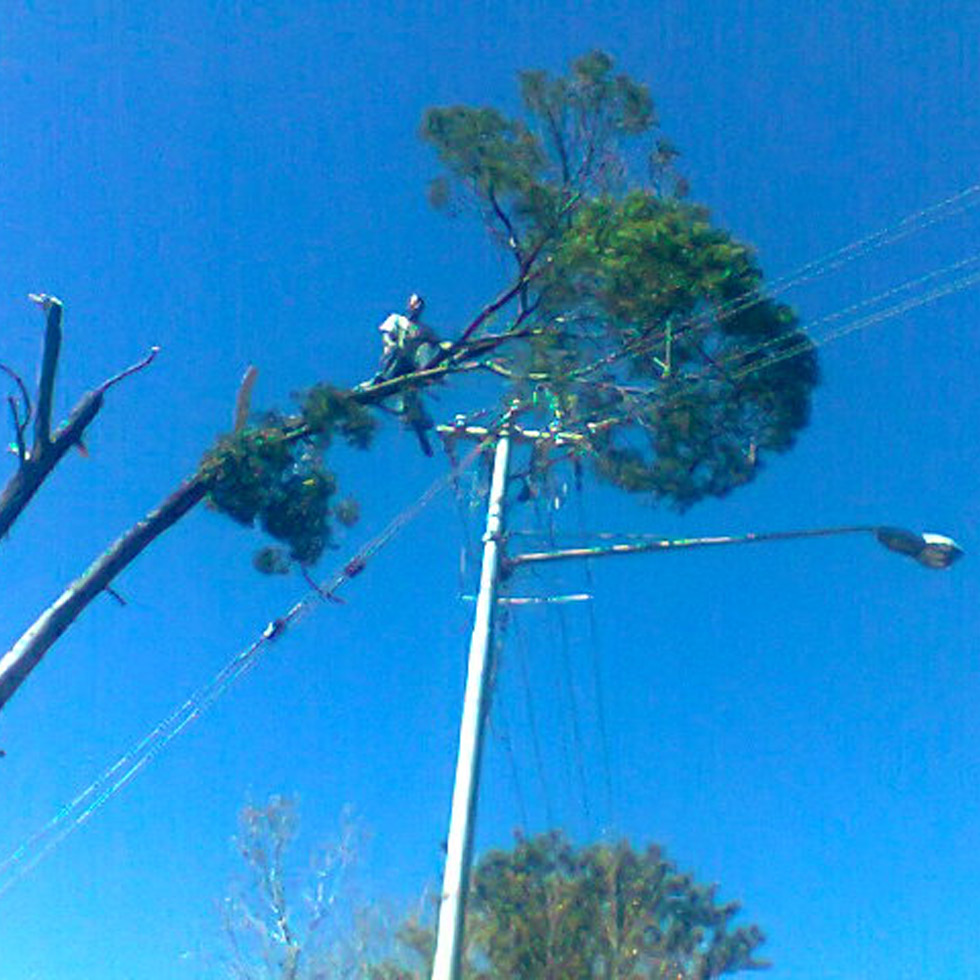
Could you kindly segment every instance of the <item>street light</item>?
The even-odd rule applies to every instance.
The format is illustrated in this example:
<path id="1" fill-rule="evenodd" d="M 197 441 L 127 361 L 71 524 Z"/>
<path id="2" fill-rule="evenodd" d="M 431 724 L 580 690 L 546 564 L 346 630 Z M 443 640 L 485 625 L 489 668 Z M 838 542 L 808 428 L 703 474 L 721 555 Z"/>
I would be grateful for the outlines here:
<path id="1" fill-rule="evenodd" d="M 954 540 L 946 536 L 929 532 L 917 533 L 899 528 L 881 526 L 873 529 L 877 540 L 888 549 L 911 557 L 926 567 L 937 569 L 946 569 L 965 554 Z"/>
<path id="2" fill-rule="evenodd" d="M 531 552 L 504 558 L 504 567 L 508 571 L 520 565 L 579 558 L 594 558 L 625 554 L 729 545 L 735 545 L 851 534 L 871 534 L 887 549 L 912 558 L 925 567 L 933 569 L 946 569 L 965 553 L 951 537 L 930 532 L 918 532 L 882 525 L 849 525 L 824 528 L 747 534 L 738 536 L 719 536 L 673 539 L 655 539 L 605 546 L 560 549 L 543 552 Z"/>
<path id="3" fill-rule="evenodd" d="M 577 558 L 595 558 L 613 555 L 855 534 L 871 534 L 887 549 L 906 556 L 931 569 L 946 569 L 963 555 L 962 549 L 949 537 L 929 532 L 920 533 L 882 525 L 854 525 L 802 530 L 681 539 L 653 539 L 596 547 L 572 548 L 507 556 L 501 552 L 505 536 L 504 513 L 511 432 L 505 428 L 498 436 L 488 510 L 480 588 L 470 648 L 445 867 L 431 980 L 457 980 L 461 975 L 464 915 L 471 860 L 482 742 L 491 664 L 491 641 L 499 578 L 522 565 Z"/>

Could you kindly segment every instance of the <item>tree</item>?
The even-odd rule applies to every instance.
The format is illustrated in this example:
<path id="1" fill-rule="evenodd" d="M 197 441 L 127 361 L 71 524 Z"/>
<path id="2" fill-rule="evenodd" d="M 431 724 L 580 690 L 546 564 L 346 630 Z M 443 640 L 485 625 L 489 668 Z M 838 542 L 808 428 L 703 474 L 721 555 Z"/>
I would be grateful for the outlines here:
<path id="1" fill-rule="evenodd" d="M 0 369 L 14 385 L 17 393 L 8 395 L 7 400 L 14 440 L 8 448 L 17 458 L 17 468 L 0 493 L 0 538 L 4 537 L 66 453 L 73 447 L 84 452 L 84 437 L 87 429 L 101 410 L 106 392 L 118 382 L 150 364 L 159 350 L 154 347 L 143 360 L 107 380 L 81 398 L 63 424 L 52 434 L 51 416 L 54 389 L 63 337 L 62 322 L 63 305 L 59 299 L 45 294 L 32 294 L 29 298 L 45 312 L 45 329 L 40 371 L 34 403 L 21 376 L 7 364 L 0 363 Z M 32 422 L 34 426 L 33 441 L 28 446 L 27 431 Z"/>
<path id="2" fill-rule="evenodd" d="M 756 925 L 730 927 L 739 910 L 738 903 L 717 903 L 715 885 L 703 886 L 679 871 L 654 844 L 639 852 L 626 842 L 575 847 L 558 831 L 527 838 L 519 837 L 512 851 L 491 851 L 479 861 L 474 873 L 468 902 L 465 974 L 473 980 L 624 980 L 705 980 L 768 965 L 754 956 L 764 937 Z M 406 957 L 379 965 L 375 980 L 408 980 L 429 975 L 435 937 L 415 919 L 408 921 L 400 933 Z"/>
<path id="3" fill-rule="evenodd" d="M 540 70 L 521 73 L 524 119 L 509 119 L 495 110 L 459 106 L 429 110 L 424 119 L 421 136 L 434 147 L 447 172 L 430 185 L 430 198 L 439 206 L 461 205 L 476 210 L 491 238 L 514 258 L 519 282 L 514 323 L 531 323 L 531 339 L 511 356 L 485 365 L 512 381 L 512 392 L 524 398 L 534 388 L 546 390 L 563 422 L 588 436 L 588 456 L 600 478 L 685 508 L 708 496 L 722 496 L 755 477 L 765 454 L 786 451 L 808 419 L 810 393 L 817 379 L 815 354 L 790 308 L 764 298 L 760 271 L 749 249 L 711 224 L 708 210 L 685 202 L 686 184 L 675 172 L 676 149 L 655 134 L 656 118 L 648 88 L 614 71 L 611 58 L 598 50 L 575 61 L 568 76 L 555 78 Z"/>
<path id="4" fill-rule="evenodd" d="M 615 71 L 611 57 L 596 51 L 575 61 L 566 77 L 533 70 L 520 75 L 524 116 L 511 119 L 494 109 L 457 106 L 430 109 L 424 115 L 420 136 L 435 150 L 444 172 L 430 183 L 430 198 L 436 207 L 476 213 L 491 241 L 513 258 L 514 271 L 509 283 L 436 352 L 401 375 L 350 389 L 324 382 L 301 394 L 292 412 L 269 411 L 239 425 L 247 413 L 238 406 L 235 428 L 206 453 L 199 468 L 153 511 L 113 543 L 32 625 L 0 662 L 0 709 L 68 626 L 150 543 L 203 500 L 242 525 L 259 525 L 274 541 L 254 558 L 258 570 L 278 573 L 314 565 L 332 539 L 334 524 L 356 516 L 356 504 L 338 497 L 337 479 L 326 461 L 334 438 L 366 449 L 384 404 L 397 395 L 417 428 L 425 389 L 478 371 L 501 379 L 501 403 L 538 411 L 546 425 L 574 435 L 574 464 L 621 488 L 684 509 L 708 496 L 722 496 L 755 478 L 769 455 L 786 451 L 808 420 L 811 391 L 817 381 L 816 355 L 790 308 L 765 297 L 760 270 L 749 248 L 712 225 L 707 211 L 686 201 L 687 186 L 674 167 L 678 152 L 657 133 L 653 102 L 646 87 Z"/>
<path id="5" fill-rule="evenodd" d="M 362 832 L 348 813 L 342 817 L 340 839 L 316 849 L 305 869 L 298 869 L 291 853 L 298 833 L 298 803 L 294 798 L 271 796 L 264 806 L 246 805 L 239 814 L 239 831 L 234 843 L 244 863 L 244 874 L 238 878 L 223 902 L 223 925 L 228 947 L 227 972 L 237 980 L 345 980 L 366 976 L 368 959 L 379 954 L 385 931 L 379 910 L 356 900 L 350 878 L 362 845 Z"/>
<path id="6" fill-rule="evenodd" d="M 475 980 L 707 980 L 769 965 L 755 956 L 765 937 L 755 925 L 732 927 L 739 904 L 716 902 L 716 886 L 699 885 L 690 874 L 681 873 L 657 845 L 638 851 L 626 842 L 575 847 L 558 831 L 518 838 L 513 849 L 488 851 L 477 864 L 470 888 L 466 933 L 466 977 Z M 394 933 L 378 904 L 359 901 L 349 881 L 362 846 L 357 824 L 347 817 L 342 820 L 340 840 L 318 850 L 305 870 L 298 869 L 291 853 L 298 833 L 298 801 L 273 795 L 264 806 L 246 806 L 241 810 L 235 844 L 246 870 L 224 901 L 224 929 L 229 951 L 227 967 L 236 980 L 421 980 L 430 976 L 435 934 L 413 914 Z"/>

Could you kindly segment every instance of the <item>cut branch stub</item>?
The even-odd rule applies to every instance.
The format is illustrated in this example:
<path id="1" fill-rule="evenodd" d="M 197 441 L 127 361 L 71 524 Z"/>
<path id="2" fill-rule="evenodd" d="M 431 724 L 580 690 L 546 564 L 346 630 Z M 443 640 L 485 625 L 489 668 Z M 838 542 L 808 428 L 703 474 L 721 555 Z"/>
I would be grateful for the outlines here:
<path id="1" fill-rule="evenodd" d="M 35 438 L 32 456 L 37 457 L 44 453 L 50 442 L 51 419 L 54 385 L 62 339 L 62 303 L 55 297 L 44 294 L 31 294 L 30 298 L 44 310 L 46 315 L 46 324 L 41 366 L 39 377 L 37 396 L 37 414 L 35 420 Z"/>

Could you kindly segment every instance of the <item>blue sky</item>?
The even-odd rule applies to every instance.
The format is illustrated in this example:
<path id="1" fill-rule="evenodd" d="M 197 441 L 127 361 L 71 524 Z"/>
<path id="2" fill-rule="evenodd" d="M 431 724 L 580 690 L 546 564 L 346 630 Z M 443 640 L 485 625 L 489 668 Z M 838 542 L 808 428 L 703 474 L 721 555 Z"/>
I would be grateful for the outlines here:
<path id="1" fill-rule="evenodd" d="M 33 377 L 43 322 L 25 294 L 42 289 L 64 300 L 66 337 L 56 402 L 64 413 L 81 393 L 160 344 L 154 367 L 113 390 L 89 440 L 90 458 L 70 457 L 3 544 L 0 618 L 9 644 L 76 573 L 185 477 L 227 422 L 244 365 L 259 365 L 256 404 L 272 406 L 319 378 L 352 385 L 375 370 L 378 324 L 414 288 L 428 297 L 431 322 L 451 334 L 500 286 L 506 269 L 472 224 L 429 211 L 423 185 L 437 170 L 415 131 L 427 105 L 478 101 L 513 108 L 518 69 L 561 69 L 580 52 L 601 46 L 651 89 L 695 198 L 757 253 L 774 278 L 975 185 L 980 147 L 980 11 L 970 3 L 512 3 L 68 2 L 9 0 L 0 15 L 0 359 Z M 526 578 L 526 592 L 594 592 L 590 606 L 519 610 L 506 630 L 493 731 L 488 743 L 477 846 L 505 845 L 525 816 L 532 831 L 554 821 L 582 842 L 604 835 L 659 842 L 766 930 L 774 980 L 891 980 L 980 974 L 971 909 L 980 867 L 976 569 L 969 558 L 947 574 L 930 573 L 856 538 L 636 558 Z M 365 891 L 406 901 L 439 878 L 454 763 L 470 605 L 459 600 L 462 529 L 478 538 L 479 511 L 449 495 L 428 509 L 351 584 L 347 605 L 323 608 L 282 639 L 244 681 L 0 901 L 3 976 L 63 980 L 195 976 L 201 964 L 180 954 L 220 940 L 216 905 L 238 865 L 230 840 L 240 804 L 278 792 L 300 795 L 308 844 L 331 834 L 348 803 L 374 835 L 360 872 Z M 747 490 L 679 516 L 592 486 L 551 515 L 515 510 L 516 527 L 553 519 L 562 535 L 615 530 L 686 536 L 868 522 L 946 531 L 974 551 L 979 531 L 976 288 L 826 344 L 810 429 Z M 116 583 L 130 604 L 97 603 L 57 646 L 0 718 L 1 857 L 11 852 L 303 593 L 301 581 L 261 579 L 249 566 L 257 539 L 202 508 L 155 545 Z M 788 294 L 806 323 L 978 253 L 977 211 L 969 208 Z M 339 563 L 447 469 L 389 424 L 371 455 L 339 459 L 342 480 L 362 501 L 363 522 L 323 564 Z M 543 764 L 538 770 L 525 705 L 532 698 Z"/>

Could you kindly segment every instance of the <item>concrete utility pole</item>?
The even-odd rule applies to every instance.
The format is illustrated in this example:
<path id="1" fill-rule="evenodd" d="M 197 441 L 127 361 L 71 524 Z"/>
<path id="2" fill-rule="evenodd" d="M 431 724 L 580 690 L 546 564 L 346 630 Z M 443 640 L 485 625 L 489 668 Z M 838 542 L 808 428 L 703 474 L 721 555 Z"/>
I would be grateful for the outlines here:
<path id="1" fill-rule="evenodd" d="M 470 646 L 446 859 L 440 905 L 432 980 L 458 980 L 461 970 L 462 945 L 466 896 L 468 888 L 485 717 L 492 658 L 491 642 L 500 565 L 501 538 L 504 527 L 504 504 L 507 488 L 511 435 L 507 428 L 501 431 L 497 440 L 486 527 L 480 585 Z"/>

